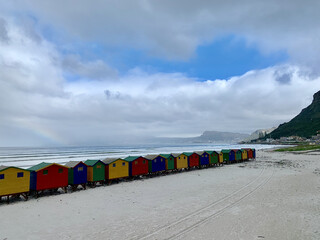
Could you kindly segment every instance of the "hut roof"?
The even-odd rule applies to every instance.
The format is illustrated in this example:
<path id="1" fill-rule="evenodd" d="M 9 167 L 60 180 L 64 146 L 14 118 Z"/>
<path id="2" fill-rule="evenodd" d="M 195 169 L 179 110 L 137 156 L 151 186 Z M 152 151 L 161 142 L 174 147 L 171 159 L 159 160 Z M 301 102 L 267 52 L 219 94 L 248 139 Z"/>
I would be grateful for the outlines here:
<path id="1" fill-rule="evenodd" d="M 131 162 L 139 158 L 141 156 L 129 156 L 124 159 L 125 160 L 129 162 Z"/>
<path id="2" fill-rule="evenodd" d="M 237 152 L 241 150 L 238 149 L 232 149 L 232 151 Z"/>
<path id="3" fill-rule="evenodd" d="M 5 166 L 1 165 L 0 167 L 0 171 L 3 171 L 9 168 L 13 168 L 26 171 L 30 171 L 25 169 L 24 169 L 12 166 Z"/>
<path id="4" fill-rule="evenodd" d="M 181 155 L 183 153 L 173 153 L 171 154 L 173 157 L 177 157 Z"/>
<path id="5" fill-rule="evenodd" d="M 99 162 L 103 162 L 99 160 L 86 160 L 84 163 L 89 166 L 93 166 Z"/>
<path id="6" fill-rule="evenodd" d="M 195 151 L 196 154 L 201 155 L 205 152 L 203 151 Z"/>
<path id="7" fill-rule="evenodd" d="M 232 150 L 228 149 L 222 149 L 221 152 L 224 153 L 228 153 Z"/>
<path id="8" fill-rule="evenodd" d="M 86 164 L 81 161 L 70 161 L 68 162 L 64 165 L 70 168 L 73 168 L 79 164 L 82 163 L 86 165 Z"/>
<path id="9" fill-rule="evenodd" d="M 49 166 L 53 165 L 57 165 L 61 167 L 67 168 L 69 167 L 58 164 L 54 163 L 49 163 L 44 162 L 40 163 L 36 165 L 29 168 L 28 169 L 28 170 L 33 171 L 38 171 Z"/>
<path id="10" fill-rule="evenodd" d="M 205 152 L 209 154 L 213 154 L 214 152 L 218 154 L 218 152 L 216 151 L 211 150 L 209 151 L 206 150 Z"/>
<path id="11" fill-rule="evenodd" d="M 183 154 L 189 157 L 190 156 L 194 153 L 192 152 L 183 152 Z"/>
<path id="12" fill-rule="evenodd" d="M 33 171 L 37 171 L 46 167 L 52 164 L 53 163 L 49 163 L 44 162 L 40 163 L 29 168 L 27 169 Z"/>
<path id="13" fill-rule="evenodd" d="M 105 158 L 103 161 L 102 159 L 103 163 L 108 164 L 109 164 L 118 160 L 123 160 L 125 159 L 117 158 Z"/>
<path id="14" fill-rule="evenodd" d="M 154 154 L 150 154 L 143 157 L 147 159 L 149 160 L 152 160 L 159 156 L 159 155 Z"/>
<path id="15" fill-rule="evenodd" d="M 159 155 L 165 158 L 169 158 L 169 157 L 174 155 L 171 154 L 161 154 Z"/>

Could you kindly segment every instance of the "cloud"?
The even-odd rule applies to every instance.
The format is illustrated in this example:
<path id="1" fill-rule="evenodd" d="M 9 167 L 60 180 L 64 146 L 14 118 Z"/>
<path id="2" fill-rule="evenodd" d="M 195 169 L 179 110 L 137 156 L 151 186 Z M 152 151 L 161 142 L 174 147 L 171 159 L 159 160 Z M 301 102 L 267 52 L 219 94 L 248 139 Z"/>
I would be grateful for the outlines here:
<path id="1" fill-rule="evenodd" d="M 31 12 L 45 26 L 50 26 L 65 37 L 65 40 L 91 42 L 98 42 L 109 46 L 130 47 L 143 50 L 154 56 L 170 59 L 186 60 L 193 56 L 197 47 L 211 42 L 218 36 L 232 34 L 246 39 L 248 44 L 259 48 L 262 53 L 266 54 L 281 50 L 288 53 L 293 64 L 303 64 L 316 70 L 320 58 L 318 41 L 320 32 L 318 10 L 320 6 L 320 1 L 312 0 L 307 3 L 299 0 L 289 1 L 279 1 L 275 0 L 263 1 L 248 0 L 244 1 L 198 1 L 192 0 L 187 2 L 180 0 L 149 1 L 143 0 L 133 1 L 95 1 L 94 3 L 82 0 L 76 1 L 44 1 L 34 0 L 28 1 L 16 0 L 11 8 Z"/>
<path id="2" fill-rule="evenodd" d="M 115 80 L 118 78 L 118 74 L 117 70 L 114 69 L 109 66 L 104 62 L 101 60 L 99 60 L 87 62 L 82 61 L 78 55 L 68 55 L 63 58 L 62 63 L 62 69 L 67 72 L 78 77 L 83 78 L 99 80 Z"/>
<path id="3" fill-rule="evenodd" d="M 9 39 L 6 27 L 6 21 L 2 18 L 0 18 L 0 41 L 4 42 L 8 42 L 9 40 Z"/>
<path id="4" fill-rule="evenodd" d="M 207 130 L 233 131 L 249 133 L 257 129 L 275 126 L 294 117 L 304 107 L 311 103 L 313 93 L 320 89 L 320 80 L 317 75 L 309 76 L 312 69 L 296 64 L 286 64 L 248 72 L 241 76 L 235 76 L 229 79 L 220 79 L 201 82 L 182 73 L 148 73 L 137 67 L 122 75 L 103 61 L 83 59 L 78 55 L 66 55 L 60 52 L 56 46 L 42 35 L 40 28 L 34 19 L 27 24 L 21 24 L 15 19 L 2 17 L 0 23 L 0 32 L 6 40 L 0 42 L 0 136 L 0 146 L 17 145 L 45 145 L 52 144 L 75 145 L 91 145 L 121 143 L 144 138 L 150 136 L 173 136 L 198 135 Z M 86 14 L 90 13 L 92 5 L 80 5 L 71 16 L 67 16 L 71 8 L 68 2 L 61 10 L 61 20 L 54 20 L 64 26 L 65 31 L 70 30 L 72 35 L 85 37 L 83 31 L 87 31 L 87 39 L 93 38 L 97 35 L 104 39 L 112 35 L 114 44 L 119 41 L 122 45 L 130 41 L 133 45 L 144 47 L 153 53 L 153 47 L 159 51 L 166 54 L 172 50 L 174 54 L 182 58 L 193 53 L 196 43 L 209 39 L 212 32 L 207 34 L 203 31 L 210 26 L 200 27 L 205 19 L 217 18 L 213 28 L 221 21 L 226 23 L 226 29 L 232 28 L 234 19 L 248 21 L 231 6 L 222 5 L 217 7 L 225 10 L 232 18 L 228 20 L 222 12 L 206 10 L 202 1 L 196 7 L 193 2 L 181 5 L 181 11 L 174 15 L 178 2 L 151 3 L 142 0 L 137 6 L 116 4 L 108 10 L 111 16 L 97 12 L 98 18 L 91 18 L 86 24 L 76 15 L 84 12 L 83 7 L 88 7 Z M 255 4 L 244 10 L 252 22 L 245 29 L 256 37 L 260 34 L 257 14 L 249 15 L 257 5 Z M 51 3 L 41 1 L 34 11 L 49 15 L 43 19 L 52 19 L 56 17 L 55 11 L 51 11 Z M 129 16 L 135 16 L 129 24 L 121 17 L 127 12 Z M 139 17 L 140 10 L 142 15 L 149 14 L 150 21 L 142 22 L 145 16 Z M 171 19 L 178 20 L 178 25 L 166 23 Z M 93 25 L 99 19 L 105 23 L 105 30 L 101 24 Z M 260 44 L 269 45 L 270 36 Z M 272 15 L 268 24 L 272 25 L 276 17 Z M 104 2 L 97 1 L 101 9 L 105 7 Z M 278 48 L 281 44 L 276 43 L 269 48 Z M 159 19 L 158 25 L 153 25 L 154 18 Z M 76 76 L 76 81 L 69 78 L 68 74 Z M 257 35 L 253 34 L 255 23 Z M 118 10 L 127 10 L 119 15 Z M 170 38 L 177 31 L 176 37 Z M 121 31 L 127 28 L 132 31 Z M 101 28 L 102 33 L 96 33 Z M 194 15 L 193 10 L 199 14 Z M 158 34 L 152 35 L 157 30 Z"/>

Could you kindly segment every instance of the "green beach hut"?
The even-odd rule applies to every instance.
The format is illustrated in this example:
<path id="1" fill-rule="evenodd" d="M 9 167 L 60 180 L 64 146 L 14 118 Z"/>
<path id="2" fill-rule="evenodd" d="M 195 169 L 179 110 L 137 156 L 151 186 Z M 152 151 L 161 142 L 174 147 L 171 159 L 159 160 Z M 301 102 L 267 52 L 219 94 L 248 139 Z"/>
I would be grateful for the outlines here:
<path id="1" fill-rule="evenodd" d="M 204 151 L 209 154 L 209 157 L 210 165 L 215 165 L 219 164 L 219 153 L 215 151 Z"/>
<path id="2" fill-rule="evenodd" d="M 232 151 L 234 151 L 235 155 L 235 161 L 240 162 L 238 161 L 242 161 L 242 154 L 241 150 L 237 149 L 233 149 Z"/>
<path id="3" fill-rule="evenodd" d="M 87 177 L 88 183 L 94 186 L 95 186 L 97 182 L 101 183 L 102 185 L 105 180 L 105 165 L 102 161 L 98 160 L 86 160 L 84 163 L 88 166 L 87 169 Z"/>
<path id="4" fill-rule="evenodd" d="M 160 154 L 161 156 L 165 158 L 166 164 L 166 170 L 174 170 L 175 168 L 175 159 L 173 155 L 171 154 Z"/>

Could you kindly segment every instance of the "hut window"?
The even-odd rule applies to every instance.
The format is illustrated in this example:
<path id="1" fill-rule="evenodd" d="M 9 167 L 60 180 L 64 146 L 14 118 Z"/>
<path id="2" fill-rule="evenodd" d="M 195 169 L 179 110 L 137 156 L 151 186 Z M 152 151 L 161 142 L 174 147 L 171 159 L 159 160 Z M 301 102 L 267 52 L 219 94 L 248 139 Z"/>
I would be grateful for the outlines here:
<path id="1" fill-rule="evenodd" d="M 78 172 L 83 171 L 83 167 L 78 167 Z"/>
<path id="2" fill-rule="evenodd" d="M 122 165 L 123 166 L 127 165 L 123 162 Z"/>
<path id="3" fill-rule="evenodd" d="M 47 175 L 48 174 L 48 170 L 43 170 L 43 175 Z"/>
<path id="4" fill-rule="evenodd" d="M 116 164 L 114 162 L 113 167 L 116 167 Z"/>
<path id="5" fill-rule="evenodd" d="M 143 160 L 143 164 L 147 163 L 145 162 L 147 161 Z"/>
<path id="6" fill-rule="evenodd" d="M 61 169 L 60 167 L 58 170 L 58 173 L 62 173 L 63 171 L 62 167 Z"/>
<path id="7" fill-rule="evenodd" d="M 163 159 L 161 159 L 161 162 L 163 162 Z"/>
<path id="8" fill-rule="evenodd" d="M 0 174 L 0 180 L 3 179 L 4 179 L 4 174 Z"/>
<path id="9" fill-rule="evenodd" d="M 156 163 L 157 161 L 155 158 L 154 162 Z"/>
<path id="10" fill-rule="evenodd" d="M 23 177 L 24 175 L 24 173 L 22 172 L 18 172 L 17 174 L 17 178 Z"/>
<path id="11" fill-rule="evenodd" d="M 97 165 L 96 168 L 101 168 L 101 165 Z"/>
<path id="12" fill-rule="evenodd" d="M 136 165 L 139 163 L 136 161 L 135 164 Z"/>

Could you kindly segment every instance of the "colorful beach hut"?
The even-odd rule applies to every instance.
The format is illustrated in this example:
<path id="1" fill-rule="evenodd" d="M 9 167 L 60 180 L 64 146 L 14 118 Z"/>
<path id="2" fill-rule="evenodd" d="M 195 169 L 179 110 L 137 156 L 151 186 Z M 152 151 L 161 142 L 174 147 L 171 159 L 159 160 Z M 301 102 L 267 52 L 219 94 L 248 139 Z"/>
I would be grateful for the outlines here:
<path id="1" fill-rule="evenodd" d="M 223 161 L 227 163 L 231 163 L 235 161 L 235 152 L 232 150 L 228 149 L 224 149 L 220 151 L 223 153 Z"/>
<path id="2" fill-rule="evenodd" d="M 129 176 L 134 177 L 132 176 L 147 175 L 149 171 L 149 169 L 148 160 L 143 157 L 139 156 L 129 156 L 123 159 L 129 163 Z"/>
<path id="3" fill-rule="evenodd" d="M 35 191 L 37 195 L 45 190 L 57 190 L 61 188 L 66 192 L 67 192 L 68 180 L 68 167 L 59 164 L 42 162 L 28 169 L 30 172 L 31 170 L 30 177 L 30 190 Z"/>
<path id="4" fill-rule="evenodd" d="M 250 148 L 242 148 L 242 149 L 247 151 L 247 159 L 253 159 L 253 150 Z"/>
<path id="5" fill-rule="evenodd" d="M 183 154 L 188 157 L 188 167 L 190 168 L 199 167 L 200 156 L 196 153 L 192 152 L 184 152 Z"/>
<path id="6" fill-rule="evenodd" d="M 7 197 L 7 201 L 9 202 L 10 197 L 13 196 L 23 196 L 27 201 L 28 197 L 28 193 L 30 189 L 30 171 L 23 169 L 15 167 L 7 166 L 0 166 L 0 201 L 2 197 Z"/>
<path id="7" fill-rule="evenodd" d="M 248 160 L 247 151 L 244 149 L 240 149 L 242 154 L 242 160 L 244 161 Z"/>
<path id="8" fill-rule="evenodd" d="M 188 167 L 188 156 L 186 156 L 186 155 L 182 153 L 183 154 L 179 153 L 172 153 L 173 156 L 175 160 L 175 168 L 179 170 L 183 169 L 187 169 Z"/>
<path id="9" fill-rule="evenodd" d="M 237 149 L 232 149 L 232 150 L 235 154 L 235 161 L 238 162 L 242 160 L 242 154 L 241 150 Z"/>
<path id="10" fill-rule="evenodd" d="M 69 168 L 68 171 L 68 182 L 70 186 L 71 186 L 73 190 L 76 190 L 78 186 L 82 186 L 85 190 L 86 189 L 87 179 L 87 165 L 81 161 L 70 161 L 66 163 L 65 166 Z"/>
<path id="11" fill-rule="evenodd" d="M 210 162 L 210 157 L 208 153 L 204 151 L 196 151 L 198 152 L 194 152 L 199 155 L 199 166 L 204 167 L 209 166 Z"/>
<path id="12" fill-rule="evenodd" d="M 253 155 L 253 159 L 257 158 L 256 157 L 256 150 L 254 149 L 252 149 Z"/>
<path id="13" fill-rule="evenodd" d="M 171 154 L 161 154 L 159 155 L 165 158 L 166 168 L 166 170 L 174 170 L 175 168 L 175 159 L 173 155 Z"/>
<path id="14" fill-rule="evenodd" d="M 95 186 L 97 182 L 98 183 L 103 184 L 105 179 L 105 164 L 100 160 L 86 160 L 84 163 L 88 166 L 87 169 L 87 180 L 88 184 Z"/>
<path id="15" fill-rule="evenodd" d="M 143 157 L 149 160 L 149 173 L 153 173 L 165 171 L 166 169 L 166 160 L 163 156 L 159 155 L 147 155 Z"/>
<path id="16" fill-rule="evenodd" d="M 215 165 L 219 164 L 219 153 L 215 151 L 205 151 L 209 156 L 209 161 L 210 165 Z"/>
<path id="17" fill-rule="evenodd" d="M 219 165 L 222 165 L 224 162 L 224 157 L 223 152 L 220 152 L 219 155 Z"/>
<path id="18" fill-rule="evenodd" d="M 129 177 L 129 162 L 123 159 L 119 158 L 107 158 L 103 160 L 103 162 L 105 165 L 105 179 L 110 181 L 111 180 L 116 179 L 125 178 Z"/>

